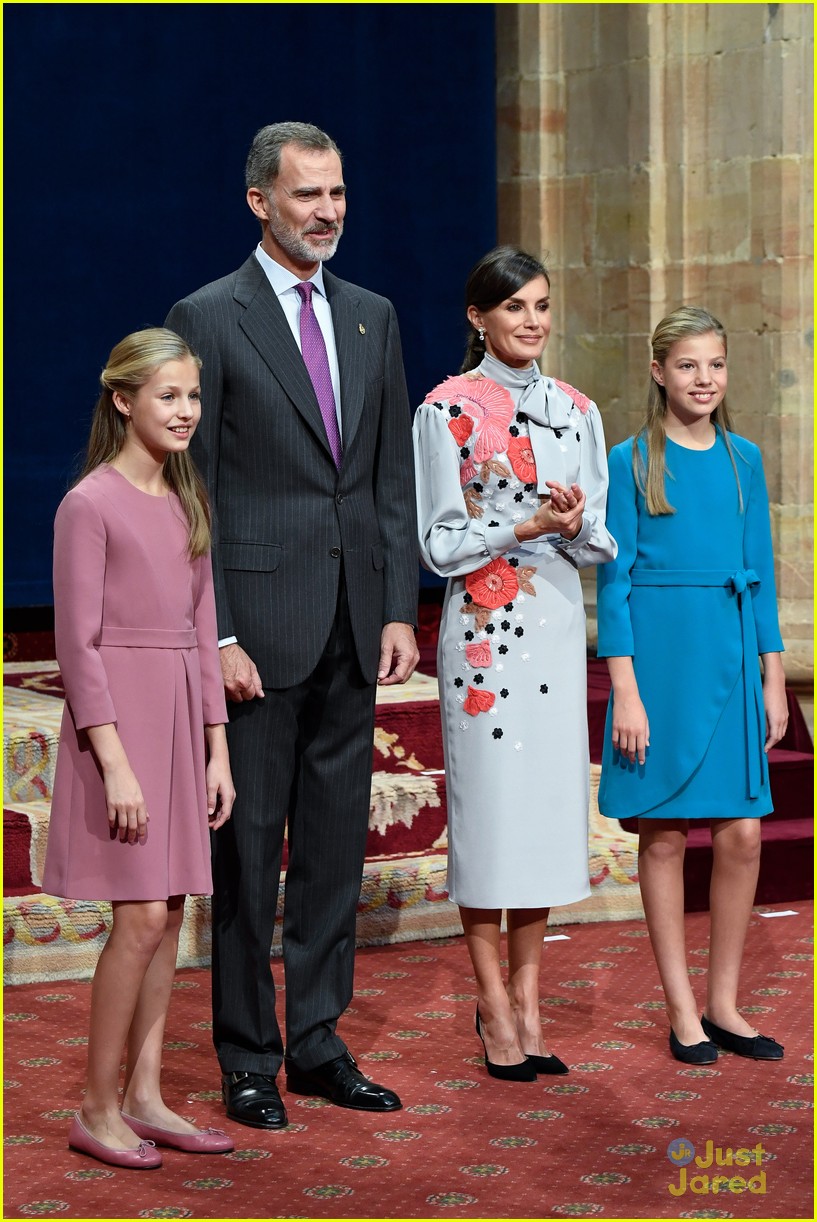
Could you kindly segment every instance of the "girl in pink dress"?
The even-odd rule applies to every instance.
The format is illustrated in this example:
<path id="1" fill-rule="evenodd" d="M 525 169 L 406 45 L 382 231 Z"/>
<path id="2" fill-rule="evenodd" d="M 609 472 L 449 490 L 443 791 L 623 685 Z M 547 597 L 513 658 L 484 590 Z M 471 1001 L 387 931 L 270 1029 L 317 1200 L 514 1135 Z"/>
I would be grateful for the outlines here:
<path id="1" fill-rule="evenodd" d="M 86 1093 L 70 1129 L 68 1145 L 105 1163 L 139 1170 L 162 1165 L 156 1145 L 217 1154 L 234 1148 L 224 1133 L 198 1129 L 164 1105 L 160 1085 L 161 1054 L 186 894 L 211 893 L 209 834 L 229 819 L 234 798 L 225 733 L 226 711 L 219 661 L 210 557 L 210 520 L 206 494 L 186 449 L 200 417 L 199 360 L 174 332 L 154 327 L 128 336 L 115 347 L 101 376 L 103 390 L 95 410 L 83 476 L 61 503 L 55 520 L 54 579 L 56 651 L 66 690 L 43 883 L 43 891 L 74 899 L 110 899 L 114 925 L 97 965 L 92 988 Z M 119 1102 L 119 1071 L 123 1045 L 127 1050 L 123 1101 Z"/>

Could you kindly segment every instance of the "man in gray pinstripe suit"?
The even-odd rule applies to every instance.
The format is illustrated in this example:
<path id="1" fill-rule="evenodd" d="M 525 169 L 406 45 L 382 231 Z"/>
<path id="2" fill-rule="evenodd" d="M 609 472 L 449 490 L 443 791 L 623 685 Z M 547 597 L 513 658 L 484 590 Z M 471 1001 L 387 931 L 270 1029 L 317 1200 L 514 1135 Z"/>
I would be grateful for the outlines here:
<path id="1" fill-rule="evenodd" d="M 203 415 L 194 452 L 209 488 L 215 515 L 213 556 L 223 674 L 232 705 L 228 740 L 238 796 L 227 836 L 214 837 L 213 956 L 213 1030 L 228 1117 L 253 1127 L 278 1128 L 288 1123 L 275 1078 L 283 1059 L 290 1092 L 324 1095 L 340 1106 L 387 1111 L 401 1107 L 398 1095 L 362 1076 L 335 1027 L 352 996 L 355 923 L 368 823 L 375 685 L 405 682 L 418 662 L 414 635 L 417 577 L 410 417 L 396 317 L 390 302 L 324 271 L 342 233 L 346 204 L 340 151 L 327 135 L 309 124 L 281 123 L 260 129 L 247 158 L 247 201 L 262 226 L 261 244 L 237 272 L 204 287 L 174 306 L 166 321 L 201 355 Z M 283 945 L 286 992 L 286 1055 L 275 1009 L 275 988 L 269 963 L 285 827 L 288 843 Z M 306 363 L 314 346 L 316 319 L 325 380 L 313 379 Z M 336 416 L 326 417 L 326 384 L 330 376 Z"/>

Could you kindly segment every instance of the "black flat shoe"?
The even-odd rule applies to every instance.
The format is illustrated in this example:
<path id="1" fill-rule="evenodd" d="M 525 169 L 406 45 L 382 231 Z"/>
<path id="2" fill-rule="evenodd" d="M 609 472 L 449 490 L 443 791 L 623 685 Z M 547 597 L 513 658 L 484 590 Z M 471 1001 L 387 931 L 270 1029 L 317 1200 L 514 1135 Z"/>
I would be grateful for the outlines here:
<path id="1" fill-rule="evenodd" d="M 296 1094 L 321 1096 L 342 1107 L 368 1111 L 392 1111 L 401 1109 L 402 1103 L 396 1093 L 371 1081 L 360 1072 L 351 1054 L 347 1052 L 341 1056 L 308 1070 L 299 1069 L 290 1062 L 285 1062 L 287 1089 Z"/>
<path id="2" fill-rule="evenodd" d="M 557 1055 L 552 1055 L 545 1057 L 538 1055 L 532 1055 L 528 1054 L 526 1058 L 533 1066 L 536 1073 L 544 1075 L 565 1074 L 569 1073 L 569 1068 Z"/>
<path id="3" fill-rule="evenodd" d="M 715 1062 L 718 1058 L 717 1049 L 713 1043 L 708 1040 L 702 1041 L 692 1045 L 682 1045 L 671 1028 L 669 1035 L 669 1046 L 672 1054 L 675 1059 L 684 1063 L 701 1065 Z"/>
<path id="4" fill-rule="evenodd" d="M 784 1047 L 772 1038 L 759 1034 L 749 1037 L 741 1036 L 720 1027 L 713 1023 L 702 1014 L 701 1021 L 703 1029 L 712 1042 L 719 1047 L 744 1057 L 760 1060 L 779 1060 L 784 1058 Z"/>
<path id="5" fill-rule="evenodd" d="M 264 1129 L 281 1129 L 289 1123 L 286 1111 L 273 1076 L 249 1072 L 237 1071 L 222 1074 L 222 1094 L 228 1118 L 246 1126 Z"/>
<path id="6" fill-rule="evenodd" d="M 479 1011 L 477 1006 L 475 1021 L 476 1032 L 482 1043 L 485 1055 L 485 1065 L 489 1075 L 499 1080 L 512 1081 L 534 1081 L 536 1077 L 536 1071 L 530 1058 L 526 1058 L 523 1062 L 509 1065 L 500 1065 L 491 1062 L 488 1057 L 484 1039 L 482 1035 Z"/>

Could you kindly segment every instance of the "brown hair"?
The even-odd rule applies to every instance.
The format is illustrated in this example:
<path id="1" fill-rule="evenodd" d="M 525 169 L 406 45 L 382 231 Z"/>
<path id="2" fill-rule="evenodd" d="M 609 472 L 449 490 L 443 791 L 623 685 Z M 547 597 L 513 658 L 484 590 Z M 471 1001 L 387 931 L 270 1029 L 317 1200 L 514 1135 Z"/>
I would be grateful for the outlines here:
<path id="1" fill-rule="evenodd" d="M 652 515 L 674 514 L 675 510 L 666 497 L 665 480 L 667 474 L 665 417 L 667 404 L 666 389 L 650 374 L 644 423 L 636 436 L 632 458 L 634 475 L 638 489 L 645 498 L 648 513 Z M 651 340 L 653 360 L 663 367 L 673 346 L 686 338 L 712 333 L 718 337 L 727 352 L 727 335 L 722 323 L 704 308 L 695 306 L 683 306 L 673 311 L 657 324 Z M 725 397 L 709 417 L 723 437 L 736 479 L 740 513 L 743 509 L 743 498 L 732 445 L 728 435 L 733 431 Z M 638 443 L 642 438 L 646 446 L 646 461 Z"/>
<path id="2" fill-rule="evenodd" d="M 113 462 L 124 446 L 126 435 L 126 422 L 113 403 L 113 393 L 117 391 L 126 398 L 132 398 L 157 370 L 168 361 L 190 359 L 200 368 L 201 360 L 180 336 L 166 328 L 154 327 L 130 333 L 114 347 L 100 376 L 102 391 L 94 411 L 84 466 L 79 479 L 83 478 L 102 464 Z M 163 475 L 168 485 L 178 496 L 189 525 L 188 547 L 191 558 L 206 554 L 211 544 L 210 511 L 206 488 L 188 452 L 169 453 L 164 460 Z"/>

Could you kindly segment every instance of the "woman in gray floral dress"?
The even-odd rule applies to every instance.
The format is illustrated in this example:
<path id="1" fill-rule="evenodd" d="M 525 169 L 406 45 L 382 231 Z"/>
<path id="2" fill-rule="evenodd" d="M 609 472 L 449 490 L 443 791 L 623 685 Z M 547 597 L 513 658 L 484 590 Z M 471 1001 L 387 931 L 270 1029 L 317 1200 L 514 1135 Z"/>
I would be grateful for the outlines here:
<path id="1" fill-rule="evenodd" d="M 616 547 L 603 522 L 608 472 L 601 419 L 595 404 L 569 386 L 541 375 L 536 364 L 550 332 L 550 281 L 545 267 L 528 253 L 500 246 L 477 263 L 466 285 L 467 315 L 472 328 L 462 372 L 433 389 L 417 412 L 414 426 L 420 547 L 426 566 L 449 579 L 442 615 L 438 656 L 449 825 L 448 895 L 458 903 L 477 982 L 477 1033 L 483 1040 L 489 1074 L 507 1079 L 532 1080 L 536 1073 L 566 1073 L 564 1064 L 545 1050 L 540 1023 L 538 978 L 549 907 L 582 899 L 589 894 L 587 831 L 589 778 L 586 706 L 586 636 L 579 568 L 612 559 Z M 500 971 L 500 921 L 507 909 L 509 968 L 507 986 Z"/>

